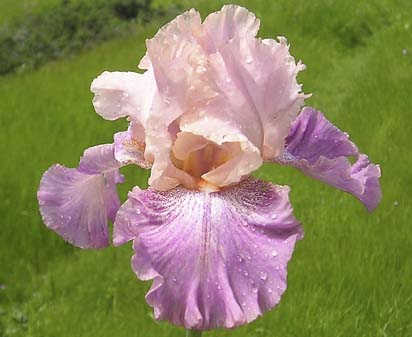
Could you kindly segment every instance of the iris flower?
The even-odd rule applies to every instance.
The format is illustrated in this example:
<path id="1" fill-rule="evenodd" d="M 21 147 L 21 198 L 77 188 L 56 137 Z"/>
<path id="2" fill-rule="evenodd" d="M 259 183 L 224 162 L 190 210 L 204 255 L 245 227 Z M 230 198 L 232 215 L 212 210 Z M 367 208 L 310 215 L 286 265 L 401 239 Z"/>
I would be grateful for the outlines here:
<path id="1" fill-rule="evenodd" d="M 287 266 L 297 240 L 302 238 L 303 232 L 289 201 L 289 187 L 276 185 L 255 178 L 250 175 L 265 162 L 295 167 L 306 175 L 356 196 L 370 212 L 376 207 L 381 197 L 379 181 L 380 168 L 359 152 L 355 144 L 318 111 L 309 107 L 302 108 L 306 96 L 295 78 L 305 66 L 290 55 L 286 39 L 280 36 L 278 40 L 256 38 L 260 20 L 245 8 L 229 5 L 210 15 L 202 22 L 199 13 L 193 9 L 180 15 L 160 29 L 153 39 L 146 40 L 147 52 L 138 65 L 143 72 L 104 72 L 92 82 L 91 91 L 95 94 L 93 102 L 96 112 L 107 120 L 128 117 L 128 130 L 114 134 L 114 143 L 89 147 L 84 153 L 77 168 L 67 168 L 58 164 L 49 168 L 42 177 L 38 193 L 40 209 L 44 223 L 70 243 L 81 248 L 102 248 L 109 245 L 108 220 L 113 222 L 113 245 L 118 246 L 133 240 L 132 269 L 140 280 L 154 280 L 146 296 L 147 303 L 154 308 L 154 317 L 190 329 L 234 328 L 252 321 L 277 305 L 287 286 Z M 129 164 L 151 170 L 148 190 L 135 187 L 121 206 L 115 186 L 124 180 L 118 169 Z"/>

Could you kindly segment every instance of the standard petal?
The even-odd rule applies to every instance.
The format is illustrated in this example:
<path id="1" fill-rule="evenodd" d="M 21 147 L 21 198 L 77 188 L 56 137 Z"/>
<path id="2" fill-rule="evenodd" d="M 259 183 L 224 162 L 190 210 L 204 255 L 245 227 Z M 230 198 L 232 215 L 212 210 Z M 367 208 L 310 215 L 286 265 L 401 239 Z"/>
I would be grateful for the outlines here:
<path id="1" fill-rule="evenodd" d="M 39 203 L 40 212 L 44 223 L 70 243 L 81 248 L 103 248 L 109 244 L 108 227 L 108 219 L 113 221 L 120 206 L 120 203 L 116 189 L 116 184 L 123 182 L 123 177 L 119 174 L 118 169 L 121 165 L 114 159 L 113 150 L 113 145 L 99 145 L 86 150 L 81 160 L 78 168 L 69 168 L 59 165 L 55 165 L 49 168 L 43 175 L 37 195 Z"/>
<path id="2" fill-rule="evenodd" d="M 156 81 L 158 90 L 152 110 L 146 124 L 146 158 L 151 158 L 153 165 L 149 184 L 157 189 L 170 189 L 184 181 L 188 187 L 191 179 L 176 169 L 169 157 L 173 142 L 170 132 L 170 126 L 180 122 L 180 131 L 185 131 L 182 125 L 184 119 L 199 120 L 215 120 L 241 135 L 244 154 L 204 177 L 220 186 L 238 182 L 242 175 L 249 173 L 258 167 L 264 158 L 273 158 L 283 150 L 290 124 L 296 116 L 306 96 L 301 91 L 301 87 L 296 80 L 298 72 L 304 69 L 304 65 L 295 62 L 291 56 L 285 39 L 281 37 L 280 41 L 256 39 L 256 35 L 259 27 L 259 21 L 254 14 L 242 7 L 229 5 L 208 16 L 202 24 L 199 12 L 193 10 L 187 11 L 160 29 L 154 38 L 147 40 L 147 53 L 140 63 L 141 67 L 153 71 Z"/>
<path id="3" fill-rule="evenodd" d="M 264 158 L 272 158 L 281 153 L 284 147 L 284 140 L 288 133 L 290 123 L 295 119 L 306 96 L 301 91 L 301 85 L 297 83 L 297 74 L 306 67 L 299 62 L 297 64 L 291 55 L 285 38 L 280 37 L 279 42 L 271 39 L 260 40 L 255 37 L 260 23 L 253 13 L 242 7 L 231 5 L 226 5 L 219 11 L 208 16 L 203 25 L 205 31 L 209 38 L 208 49 L 210 55 L 210 62 L 216 74 L 216 84 L 226 101 L 232 108 L 225 111 L 229 116 L 224 116 L 240 125 L 244 134 L 261 150 Z"/>
<path id="4" fill-rule="evenodd" d="M 233 328 L 251 321 L 274 307 L 279 301 L 286 288 L 287 263 L 291 257 L 296 240 L 302 236 L 301 227 L 292 214 L 292 208 L 288 199 L 289 189 L 254 179 L 249 177 L 236 186 L 214 193 L 190 190 L 180 187 L 163 193 L 151 189 L 144 191 L 136 189 L 129 193 L 129 198 L 117 214 L 114 230 L 114 243 L 118 245 L 134 238 L 135 254 L 132 259 L 132 268 L 141 280 L 153 279 L 153 284 L 146 297 L 148 304 L 153 307 L 156 319 L 166 320 L 189 329 Z"/>
<path id="5" fill-rule="evenodd" d="M 274 160 L 280 164 L 294 166 L 310 177 L 317 179 L 349 193 L 361 200 L 367 209 L 371 211 L 376 208 L 381 198 L 381 191 L 379 181 L 381 174 L 379 165 L 371 163 L 366 155 L 359 153 L 357 147 L 349 139 L 347 134 L 342 132 L 326 119 L 321 112 L 311 108 L 305 108 L 292 125 L 286 141 L 287 145 L 284 153 Z M 357 156 L 357 161 L 352 165 L 347 156 Z"/>
<path id="6" fill-rule="evenodd" d="M 144 127 L 149 114 L 150 108 L 152 105 L 153 98 L 156 92 L 156 83 L 152 71 L 149 70 L 142 74 L 131 72 L 104 72 L 93 81 L 91 85 L 91 90 L 95 95 L 93 102 L 96 112 L 104 118 L 110 120 L 114 120 L 123 117 L 130 116 L 131 119 L 139 123 Z"/>

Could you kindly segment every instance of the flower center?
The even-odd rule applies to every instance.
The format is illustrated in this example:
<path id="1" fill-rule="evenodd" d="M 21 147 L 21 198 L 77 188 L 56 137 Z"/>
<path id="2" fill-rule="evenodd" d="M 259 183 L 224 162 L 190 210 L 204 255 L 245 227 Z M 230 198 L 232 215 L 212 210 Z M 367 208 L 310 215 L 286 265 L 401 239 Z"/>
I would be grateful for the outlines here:
<path id="1" fill-rule="evenodd" d="M 208 140 L 203 137 L 187 132 L 180 132 L 172 148 L 171 155 L 171 159 L 175 167 L 187 173 L 197 180 L 199 185 L 204 182 L 201 176 L 213 170 L 226 163 L 233 158 L 233 154 L 237 152 L 239 147 L 238 143 L 225 143 L 220 145 Z"/>

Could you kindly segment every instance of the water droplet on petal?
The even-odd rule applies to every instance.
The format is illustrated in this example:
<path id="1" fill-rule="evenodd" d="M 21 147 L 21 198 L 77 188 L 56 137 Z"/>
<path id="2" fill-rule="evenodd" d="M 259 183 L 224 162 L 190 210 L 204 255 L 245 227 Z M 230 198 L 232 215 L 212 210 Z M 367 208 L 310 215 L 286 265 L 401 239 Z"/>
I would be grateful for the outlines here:
<path id="1" fill-rule="evenodd" d="M 257 293 L 258 291 L 258 289 L 256 288 L 252 288 L 252 293 Z"/>
<path id="2" fill-rule="evenodd" d="M 271 217 L 272 219 L 276 219 L 277 218 L 277 214 L 273 214 Z"/>
<path id="3" fill-rule="evenodd" d="M 248 57 L 246 60 L 247 65 L 248 64 L 251 64 L 253 60 L 252 57 Z"/>
<path id="4" fill-rule="evenodd" d="M 262 280 L 266 280 L 267 278 L 267 273 L 263 271 L 260 273 L 260 277 Z"/>
<path id="5" fill-rule="evenodd" d="M 248 276 L 249 275 L 247 271 L 245 270 L 244 269 L 243 274 L 244 276 Z"/>
<path id="6" fill-rule="evenodd" d="M 246 306 L 246 302 L 242 302 L 242 306 L 246 307 L 244 306 Z"/>
<path id="7" fill-rule="evenodd" d="M 241 256 L 239 255 L 237 255 L 237 260 L 240 262 L 244 261 L 243 260 Z"/>
<path id="8" fill-rule="evenodd" d="M 174 277 L 173 276 L 172 281 L 176 283 L 177 281 L 178 280 Z"/>
<path id="9" fill-rule="evenodd" d="M 273 290 L 271 289 L 273 288 L 268 288 L 268 290 L 267 290 L 269 294 L 271 294 Z"/>
<path id="10" fill-rule="evenodd" d="M 278 255 L 278 252 L 275 250 L 273 250 L 271 254 L 274 258 L 275 257 Z"/>

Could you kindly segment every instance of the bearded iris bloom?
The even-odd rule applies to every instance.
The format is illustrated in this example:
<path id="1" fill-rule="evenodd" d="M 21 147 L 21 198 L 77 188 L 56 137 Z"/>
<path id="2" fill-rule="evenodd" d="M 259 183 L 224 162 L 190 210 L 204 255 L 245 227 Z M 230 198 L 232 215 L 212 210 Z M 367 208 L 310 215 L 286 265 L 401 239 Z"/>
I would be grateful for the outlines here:
<path id="1" fill-rule="evenodd" d="M 132 269 L 140 280 L 154 280 L 146 297 L 147 303 L 154 308 L 154 317 L 189 329 L 204 330 L 221 327 L 232 328 L 252 321 L 277 305 L 286 288 L 287 264 L 291 257 L 296 241 L 302 238 L 303 232 L 299 221 L 294 217 L 288 197 L 290 187 L 277 185 L 254 178 L 250 175 L 265 162 L 296 167 L 302 173 L 356 196 L 370 212 L 376 207 L 381 197 L 379 181 L 380 168 L 359 152 L 348 136 L 333 125 L 317 110 L 303 106 L 306 96 L 295 78 L 306 67 L 290 55 L 286 39 L 257 39 L 259 21 L 254 14 L 241 7 L 230 5 L 210 15 L 202 22 L 199 13 L 193 9 L 181 15 L 159 30 L 155 37 L 147 41 L 147 52 L 138 65 L 144 72 L 104 72 L 92 82 L 91 89 L 95 96 L 93 102 L 96 112 L 109 121 L 127 116 L 129 124 L 128 130 L 115 134 L 113 143 L 91 147 L 85 151 L 77 169 L 54 165 L 43 174 L 38 193 L 40 209 L 44 223 L 73 245 L 83 248 L 102 248 L 109 245 L 108 220 L 114 221 L 113 243 L 116 247 L 133 239 Z M 152 170 L 148 190 L 134 188 L 128 195 L 128 200 L 121 206 L 115 186 L 124 180 L 118 169 L 129 164 Z M 355 157 L 356 161 L 352 164 L 349 157 Z"/>

